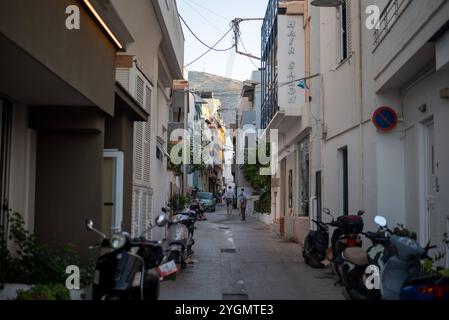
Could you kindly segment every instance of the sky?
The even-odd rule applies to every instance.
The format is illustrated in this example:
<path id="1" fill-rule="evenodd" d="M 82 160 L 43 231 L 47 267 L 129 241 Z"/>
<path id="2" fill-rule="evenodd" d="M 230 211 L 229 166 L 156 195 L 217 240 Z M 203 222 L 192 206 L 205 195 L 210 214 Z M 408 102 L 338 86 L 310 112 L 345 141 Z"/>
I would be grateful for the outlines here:
<path id="1" fill-rule="evenodd" d="M 213 46 L 230 28 L 230 22 L 235 18 L 264 18 L 268 0 L 177 0 L 178 11 L 196 35 L 209 46 Z M 188 67 L 187 71 L 201 71 L 243 81 L 250 78 L 252 71 L 260 67 L 260 60 L 251 60 L 247 57 L 237 54 L 233 49 L 225 52 L 212 51 Z M 241 22 L 241 39 L 248 53 L 260 58 L 260 32 L 262 21 Z M 182 23 L 185 37 L 185 66 L 209 49 L 193 37 L 189 30 Z M 230 32 L 215 48 L 220 49 L 225 49 L 232 46 L 234 33 Z M 244 52 L 241 42 L 238 50 Z"/>

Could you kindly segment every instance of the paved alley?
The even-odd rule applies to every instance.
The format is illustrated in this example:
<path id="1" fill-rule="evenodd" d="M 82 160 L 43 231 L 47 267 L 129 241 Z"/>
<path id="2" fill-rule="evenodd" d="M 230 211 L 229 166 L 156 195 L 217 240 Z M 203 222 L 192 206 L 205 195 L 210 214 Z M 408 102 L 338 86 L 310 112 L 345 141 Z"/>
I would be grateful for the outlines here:
<path id="1" fill-rule="evenodd" d="M 166 281 L 161 284 L 161 300 L 291 300 L 332 300 L 343 299 L 341 287 L 335 286 L 330 270 L 313 270 L 303 262 L 300 245 L 283 241 L 265 225 L 252 217 L 248 217 L 246 222 L 241 222 L 235 209 L 233 217 L 227 217 L 223 206 L 217 206 L 217 213 L 208 213 L 208 221 L 197 221 L 194 250 L 194 263 L 190 265 L 177 277 L 176 281 Z"/>

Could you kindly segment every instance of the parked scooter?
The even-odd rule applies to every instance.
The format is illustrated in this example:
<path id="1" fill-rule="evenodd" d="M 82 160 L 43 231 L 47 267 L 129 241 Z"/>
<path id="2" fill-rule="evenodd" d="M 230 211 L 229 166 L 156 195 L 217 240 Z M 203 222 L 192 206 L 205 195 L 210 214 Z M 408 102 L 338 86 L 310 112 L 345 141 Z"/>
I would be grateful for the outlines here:
<path id="1" fill-rule="evenodd" d="M 168 234 L 167 238 L 169 254 L 169 260 L 173 260 L 177 265 L 178 269 L 184 267 L 189 256 L 193 253 L 192 248 L 194 241 L 193 236 L 194 226 L 194 222 L 196 218 L 191 217 L 190 214 L 179 213 L 174 215 L 168 225 Z"/>
<path id="2" fill-rule="evenodd" d="M 338 268 L 341 279 L 341 283 L 345 289 L 346 296 L 353 300 L 379 300 L 381 296 L 380 288 L 368 288 L 366 283 L 367 279 L 367 270 L 369 266 L 373 266 L 380 270 L 388 259 L 392 253 L 388 252 L 390 236 L 387 230 L 382 227 L 376 232 L 372 232 L 362 233 L 372 242 L 372 246 L 366 251 L 360 247 L 351 247 L 347 248 L 340 254 L 343 262 Z M 376 217 L 375 222 L 381 223 L 381 217 Z"/>
<path id="3" fill-rule="evenodd" d="M 363 211 L 359 211 L 358 215 L 341 216 L 336 219 L 331 214 L 329 209 L 324 209 L 323 212 L 332 217 L 332 222 L 328 223 L 325 223 L 314 220 L 313 221 L 318 227 L 318 231 L 311 231 L 306 238 L 304 245 L 303 254 L 305 262 L 314 268 L 322 268 L 325 266 L 324 262 L 326 259 L 331 262 L 332 270 L 338 275 L 337 266 L 343 262 L 336 258 L 338 258 L 340 252 L 344 251 L 347 247 L 362 246 L 360 234 L 363 230 L 363 220 L 361 216 L 365 213 Z M 330 249 L 329 246 L 329 227 L 336 227 L 332 235 Z"/>
<path id="4" fill-rule="evenodd" d="M 371 233 L 365 234 L 373 241 L 373 245 L 366 254 L 361 248 L 347 248 L 342 256 L 346 262 L 342 272 L 348 294 L 353 299 L 360 299 L 381 298 L 385 300 L 422 300 L 449 299 L 449 280 L 443 277 L 426 275 L 423 271 L 421 260 L 428 257 L 428 251 L 434 247 L 428 245 L 424 248 L 420 246 L 418 242 L 410 237 L 397 235 L 387 227 L 387 220 L 383 217 L 377 216 L 374 221 L 381 227 L 377 234 Z M 370 265 L 377 267 L 380 274 L 380 291 L 375 289 L 368 290 L 365 282 L 366 278 L 365 269 Z"/>
<path id="5" fill-rule="evenodd" d="M 156 268 L 160 266 L 164 259 L 163 250 L 159 242 L 147 241 L 143 236 L 132 240 L 128 233 L 122 232 L 114 234 L 109 240 L 105 234 L 95 228 L 92 219 L 85 222 L 87 230 L 96 233 L 102 237 L 101 249 L 108 251 L 99 257 L 96 266 L 96 270 L 94 276 L 92 290 L 92 296 L 93 300 L 157 300 L 159 295 L 159 286 L 160 276 Z M 147 232 L 156 226 L 163 227 L 168 223 L 168 219 L 165 214 L 161 214 Z"/>
<path id="6" fill-rule="evenodd" d="M 309 265 L 314 268 L 324 268 L 325 266 L 323 263 L 326 257 L 326 250 L 328 249 L 329 241 L 329 224 L 321 222 L 322 221 L 312 220 L 317 226 L 317 231 L 311 230 L 305 239 L 303 251 L 303 256 L 305 263 Z"/>

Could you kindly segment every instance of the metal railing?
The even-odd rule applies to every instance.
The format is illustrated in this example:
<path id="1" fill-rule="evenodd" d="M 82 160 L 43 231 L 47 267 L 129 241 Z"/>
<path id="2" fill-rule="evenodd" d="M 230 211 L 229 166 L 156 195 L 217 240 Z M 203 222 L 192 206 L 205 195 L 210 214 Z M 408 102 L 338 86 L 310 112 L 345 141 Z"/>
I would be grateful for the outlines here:
<path id="1" fill-rule="evenodd" d="M 376 50 L 383 40 L 393 27 L 407 7 L 413 0 L 390 0 L 389 2 L 381 14 L 378 27 L 375 31 L 373 37 L 374 35 L 374 50 Z"/>

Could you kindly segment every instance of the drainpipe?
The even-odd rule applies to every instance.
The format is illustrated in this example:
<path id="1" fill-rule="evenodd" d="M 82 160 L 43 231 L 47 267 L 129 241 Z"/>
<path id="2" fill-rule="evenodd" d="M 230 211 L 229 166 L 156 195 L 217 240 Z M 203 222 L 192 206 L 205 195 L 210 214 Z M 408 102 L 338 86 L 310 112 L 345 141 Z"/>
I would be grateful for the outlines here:
<path id="1" fill-rule="evenodd" d="M 362 3 L 357 1 L 358 5 L 359 18 L 358 20 L 360 24 L 359 33 L 359 69 L 360 79 L 359 83 L 360 105 L 360 121 L 359 125 L 360 129 L 360 161 L 361 187 L 360 202 L 359 209 L 364 210 L 365 193 L 364 189 L 365 185 L 364 164 L 364 160 L 365 156 L 364 151 L 364 145 L 363 112 L 364 97 L 363 88 L 363 60 L 362 27 L 362 23 L 363 19 L 362 12 Z"/>

